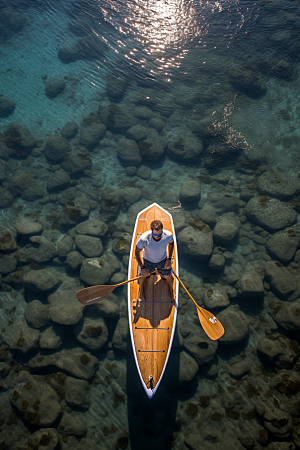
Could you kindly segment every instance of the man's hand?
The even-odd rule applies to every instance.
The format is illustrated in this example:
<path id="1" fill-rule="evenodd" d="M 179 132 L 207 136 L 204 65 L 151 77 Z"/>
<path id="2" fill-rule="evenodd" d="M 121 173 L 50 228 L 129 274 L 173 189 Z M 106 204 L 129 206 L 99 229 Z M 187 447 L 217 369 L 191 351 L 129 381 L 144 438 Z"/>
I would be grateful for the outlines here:
<path id="1" fill-rule="evenodd" d="M 141 268 L 141 275 L 142 277 L 146 277 L 150 275 L 150 274 L 147 268 L 143 268 L 142 270 Z"/>
<path id="2" fill-rule="evenodd" d="M 172 261 L 168 259 L 167 258 L 164 268 L 166 269 L 170 269 L 172 266 Z"/>

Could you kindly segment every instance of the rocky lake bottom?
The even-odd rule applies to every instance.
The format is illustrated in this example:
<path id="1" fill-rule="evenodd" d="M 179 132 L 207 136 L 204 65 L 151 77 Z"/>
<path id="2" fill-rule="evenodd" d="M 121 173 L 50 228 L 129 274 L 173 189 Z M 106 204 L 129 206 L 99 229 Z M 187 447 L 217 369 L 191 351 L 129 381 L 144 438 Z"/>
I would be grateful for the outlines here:
<path id="1" fill-rule="evenodd" d="M 85 450 L 118 449 L 233 450 L 300 450 L 300 371 L 299 354 L 300 306 L 300 210 L 298 73 L 299 6 L 291 10 L 290 3 L 260 2 L 254 12 L 261 15 L 262 38 L 248 24 L 249 32 L 232 40 L 233 54 L 213 53 L 213 40 L 208 33 L 207 68 L 202 67 L 203 52 L 196 48 L 188 49 L 181 71 L 175 66 L 171 81 L 143 75 L 142 68 L 125 64 L 125 53 L 115 59 L 109 25 L 101 23 L 108 50 L 91 24 L 98 14 L 82 16 L 75 2 L 26 2 L 15 0 L 10 7 L 0 0 L 0 58 L 1 62 L 0 123 L 0 450 Z M 76 292 L 85 286 L 125 282 L 132 235 L 137 213 L 155 201 L 172 214 L 178 246 L 180 277 L 199 305 L 215 314 L 226 329 L 220 341 L 211 341 L 201 328 L 194 304 L 180 288 L 177 327 L 167 371 L 153 400 L 146 399 L 136 371 L 129 337 L 126 288 L 121 286 L 101 302 L 84 307 L 77 301 Z M 266 53 L 253 56 L 252 46 Z M 291 29 L 296 37 L 291 42 Z M 61 16 L 54 20 L 59 9 Z"/>

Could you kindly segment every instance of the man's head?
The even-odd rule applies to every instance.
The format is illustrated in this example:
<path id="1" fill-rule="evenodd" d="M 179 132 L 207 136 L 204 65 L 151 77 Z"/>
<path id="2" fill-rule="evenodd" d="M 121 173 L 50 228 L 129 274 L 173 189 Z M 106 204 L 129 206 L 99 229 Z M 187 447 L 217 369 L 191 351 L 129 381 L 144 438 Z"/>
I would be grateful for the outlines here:
<path id="1" fill-rule="evenodd" d="M 155 240 L 160 239 L 163 229 L 163 225 L 161 221 L 159 220 L 153 220 L 150 225 L 152 233 L 152 237 L 153 236 Z"/>

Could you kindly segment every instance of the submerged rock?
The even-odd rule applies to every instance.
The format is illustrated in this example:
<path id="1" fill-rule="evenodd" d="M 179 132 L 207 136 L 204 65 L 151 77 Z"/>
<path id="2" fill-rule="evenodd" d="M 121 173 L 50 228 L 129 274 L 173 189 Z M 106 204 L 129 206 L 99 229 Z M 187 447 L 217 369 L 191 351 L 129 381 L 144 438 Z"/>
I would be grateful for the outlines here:
<path id="1" fill-rule="evenodd" d="M 41 349 L 54 350 L 58 349 L 62 344 L 65 335 L 65 331 L 63 327 L 54 324 L 43 330 L 40 334 L 40 338 L 39 342 L 40 346 Z"/>
<path id="2" fill-rule="evenodd" d="M 78 125 L 74 120 L 67 122 L 62 128 L 60 131 L 61 136 L 64 138 L 69 140 L 75 137 L 78 131 Z"/>
<path id="3" fill-rule="evenodd" d="M 29 437 L 28 441 L 28 445 L 32 448 L 36 449 L 37 450 L 54 450 L 57 448 L 59 441 L 59 435 L 56 429 L 52 428 L 44 428 L 35 432 Z"/>
<path id="4" fill-rule="evenodd" d="M 38 300 L 33 300 L 33 301 L 27 304 L 26 310 L 25 314 L 28 325 L 33 328 L 38 329 L 42 328 L 50 323 L 49 305 L 45 305 Z"/>
<path id="5" fill-rule="evenodd" d="M 55 352 L 54 354 L 48 354 L 39 353 L 34 357 L 29 360 L 29 367 L 36 370 L 42 370 L 48 367 L 55 367 L 77 378 L 87 380 L 91 379 L 95 374 L 98 368 L 99 363 L 97 358 L 79 348 L 74 348 L 76 349 L 68 350 L 64 349 L 59 352 Z"/>
<path id="6" fill-rule="evenodd" d="M 87 381 L 83 380 L 79 380 L 71 377 L 67 377 L 64 384 L 65 390 L 65 399 L 68 405 L 72 407 L 78 408 L 88 409 L 90 405 L 91 389 L 90 385 Z"/>
<path id="7" fill-rule="evenodd" d="M 40 233 L 43 231 L 43 227 L 39 222 L 35 222 L 31 221 L 26 218 L 19 217 L 15 225 L 14 225 L 19 235 L 27 235 L 25 236 L 35 235 Z"/>
<path id="8" fill-rule="evenodd" d="M 293 364 L 299 353 L 299 347 L 295 341 L 291 341 L 288 337 L 281 335 L 270 335 L 268 336 L 264 336 L 260 338 L 257 349 L 273 366 L 281 369 L 286 368 L 290 368 Z"/>
<path id="9" fill-rule="evenodd" d="M 80 131 L 80 141 L 79 141 L 81 145 L 89 149 L 91 149 L 95 147 L 104 137 L 106 132 L 106 126 L 99 120 L 94 122 L 93 122 L 85 124 L 86 125 L 81 126 Z"/>
<path id="10" fill-rule="evenodd" d="M 247 265 L 244 271 L 235 286 L 237 293 L 239 297 L 251 300 L 261 299 L 264 294 L 264 289 L 263 282 L 264 274 L 261 269 L 256 271 L 251 265 Z"/>
<path id="11" fill-rule="evenodd" d="M 110 101 L 113 101 L 120 102 L 123 98 L 125 94 L 130 83 L 130 79 L 121 72 L 117 72 L 117 71 L 111 75 L 107 78 L 106 87 L 106 92 L 108 97 Z"/>
<path id="12" fill-rule="evenodd" d="M 250 200 L 249 201 L 246 206 L 246 214 L 249 220 L 254 222 L 268 231 L 275 232 L 287 227 L 291 225 L 296 222 L 297 217 L 297 213 L 292 207 L 285 203 L 277 199 L 266 196 L 261 196 L 259 197 L 255 197 Z"/>
<path id="13" fill-rule="evenodd" d="M 100 110 L 100 115 L 102 122 L 106 125 L 107 129 L 115 133 L 121 134 L 125 134 L 128 129 L 135 125 L 139 123 L 138 119 L 132 116 L 130 112 L 124 108 L 112 103 Z"/>
<path id="14" fill-rule="evenodd" d="M 51 175 L 50 176 L 47 181 L 47 190 L 50 191 L 54 191 L 63 189 L 67 187 L 70 182 L 71 178 L 70 177 L 63 169 L 60 169 L 56 171 Z"/>
<path id="15" fill-rule="evenodd" d="M 154 129 L 150 128 L 151 129 L 147 129 L 147 138 L 139 141 L 138 145 L 142 156 L 145 160 L 152 162 L 158 160 L 164 156 L 167 145 L 167 140 L 163 137 Z"/>
<path id="16" fill-rule="evenodd" d="M 78 250 L 85 256 L 89 258 L 98 257 L 96 256 L 101 256 L 103 252 L 103 246 L 101 241 L 100 238 L 96 237 L 89 236 L 83 235 L 76 235 L 75 238 L 75 243 Z"/>
<path id="17" fill-rule="evenodd" d="M 64 280 L 60 287 L 52 294 L 48 296 L 48 301 L 50 304 L 50 317 L 53 322 L 62 325 L 75 325 L 82 318 L 84 306 L 79 303 L 76 297 L 76 293 L 81 287 L 77 279 L 70 277 L 65 276 Z"/>
<path id="18" fill-rule="evenodd" d="M 78 323 L 73 330 L 75 336 L 78 341 L 93 351 L 97 351 L 101 349 L 106 345 L 108 338 L 108 330 L 104 321 L 102 318 L 85 317 L 82 322 Z"/>
<path id="19" fill-rule="evenodd" d="M 43 236 L 31 236 L 29 239 L 32 244 L 28 246 L 17 251 L 17 256 L 19 261 L 25 263 L 31 262 L 33 261 L 38 263 L 47 262 L 53 259 L 58 253 L 55 245 Z"/>
<path id="20" fill-rule="evenodd" d="M 206 290 L 203 299 L 205 307 L 209 310 L 212 310 L 218 308 L 223 308 L 229 306 L 230 303 L 229 298 L 227 294 L 227 290 L 226 286 L 217 285 L 213 285 L 215 286 Z"/>
<path id="21" fill-rule="evenodd" d="M 0 95 L 0 117 L 4 118 L 7 117 L 13 113 L 15 108 L 16 104 L 11 98 L 6 97 L 2 95 Z"/>
<path id="22" fill-rule="evenodd" d="M 300 298 L 292 302 L 282 302 L 277 300 L 269 305 L 273 308 L 270 313 L 275 322 L 282 328 L 286 330 L 296 331 L 300 330 Z"/>
<path id="23" fill-rule="evenodd" d="M 76 436 L 80 437 L 85 435 L 87 431 L 87 426 L 82 414 L 77 412 L 71 412 L 71 413 L 64 411 L 59 425 L 59 429 L 62 430 L 63 434 L 67 436 Z"/>
<path id="24" fill-rule="evenodd" d="M 60 136 L 57 136 L 50 138 L 46 143 L 44 150 L 46 156 L 51 162 L 55 162 L 56 163 L 63 160 L 67 153 L 71 151 L 71 149 L 69 141 Z"/>
<path id="25" fill-rule="evenodd" d="M 60 415 L 62 410 L 56 393 L 52 387 L 47 383 L 36 379 L 26 371 L 22 371 L 13 376 L 10 394 L 10 401 L 28 423 L 32 425 L 36 425 L 42 427 L 48 427 L 54 424 Z"/>
<path id="26" fill-rule="evenodd" d="M 91 219 L 87 219 L 89 220 L 80 223 L 80 224 L 76 225 L 76 231 L 78 234 L 87 235 L 98 237 L 102 237 L 106 234 L 108 230 L 108 225 L 107 227 L 106 223 L 101 220 Z"/>
<path id="27" fill-rule="evenodd" d="M 27 157 L 30 153 L 37 145 L 37 141 L 29 130 L 20 124 L 15 122 L 11 122 L 6 128 L 2 136 L 2 140 L 6 145 L 6 146 L 10 148 L 14 154 L 20 157 Z"/>
<path id="28" fill-rule="evenodd" d="M 272 290 L 276 296 L 285 300 L 293 300 L 299 295 L 298 288 L 300 280 L 298 275 L 293 273 L 286 268 L 280 263 L 272 261 L 268 261 L 265 265 L 265 274 L 270 284 Z"/>
<path id="29" fill-rule="evenodd" d="M 113 349 L 126 353 L 127 349 L 127 344 L 129 332 L 128 318 L 122 317 L 119 320 L 117 325 L 113 336 L 112 343 Z"/>
<path id="30" fill-rule="evenodd" d="M 228 213 L 218 217 L 217 222 L 214 228 L 213 233 L 214 241 L 218 244 L 226 246 L 230 246 L 237 238 L 240 225 L 238 218 L 232 213 Z"/>
<path id="31" fill-rule="evenodd" d="M 199 370 L 199 367 L 197 363 L 193 357 L 183 350 L 180 354 L 179 378 L 179 383 L 183 384 L 191 382 L 196 376 Z"/>
<path id="32" fill-rule="evenodd" d="M 263 173 L 257 180 L 257 188 L 260 194 L 278 198 L 281 199 L 287 199 L 300 193 L 300 180 L 298 177 L 288 173 L 285 174 L 275 170 L 271 169 Z"/>
<path id="33" fill-rule="evenodd" d="M 66 86 L 66 85 L 65 81 L 57 78 L 47 81 L 45 88 L 45 92 L 46 96 L 50 99 L 56 98 L 59 94 L 63 92 Z"/>
<path id="34" fill-rule="evenodd" d="M 187 352 L 193 356 L 199 366 L 205 365 L 212 361 L 217 350 L 218 346 L 218 342 L 210 340 L 203 330 L 199 328 L 199 332 L 197 334 L 190 336 L 184 340 L 184 345 L 183 343 L 184 348 Z"/>
<path id="35" fill-rule="evenodd" d="M 83 261 L 80 272 L 80 278 L 86 283 L 90 285 L 103 285 L 108 283 L 113 274 L 117 272 L 120 268 L 120 263 L 116 257 L 111 253 L 106 253 L 100 258 L 88 258 Z"/>
<path id="36" fill-rule="evenodd" d="M 134 140 L 130 139 L 125 139 L 124 141 L 120 142 L 120 143 L 117 149 L 117 155 L 122 162 L 128 165 L 133 166 L 138 165 L 142 162 L 142 157 L 139 148 L 137 144 Z"/>
<path id="37" fill-rule="evenodd" d="M 22 169 L 15 171 L 11 178 L 9 188 L 13 196 L 19 196 L 25 200 L 30 201 L 34 201 L 43 197 L 45 193 L 44 185 L 42 183 L 35 179 L 35 174 L 31 170 L 27 169 Z"/>
<path id="38" fill-rule="evenodd" d="M 39 270 L 32 270 L 24 275 L 22 281 L 25 288 L 37 293 L 46 291 L 51 290 L 58 285 L 61 281 L 60 277 L 56 277 L 54 273 L 51 272 L 47 269 L 41 269 Z"/>
<path id="39" fill-rule="evenodd" d="M 220 343 L 228 345 L 235 345 L 242 341 L 249 333 L 249 323 L 244 313 L 235 307 L 231 306 L 219 312 L 217 317 L 222 324 L 224 328 L 225 332 L 223 336 L 219 340 Z"/>
<path id="40" fill-rule="evenodd" d="M 206 261 L 212 253 L 213 249 L 213 234 L 209 227 L 202 230 L 195 229 L 191 226 L 188 226 L 178 233 L 178 242 L 179 248 L 182 253 L 189 258 L 202 262 Z"/>
<path id="41" fill-rule="evenodd" d="M 266 248 L 268 252 L 273 258 L 282 262 L 282 263 L 286 263 L 290 262 L 293 258 L 298 247 L 299 241 L 299 237 L 296 237 L 293 229 L 290 230 L 276 233 L 269 238 L 266 245 Z"/>
<path id="42" fill-rule="evenodd" d="M 187 179 L 182 183 L 180 191 L 180 199 L 182 203 L 188 203 L 198 201 L 200 200 L 201 192 L 201 185 L 199 180 L 195 179 Z"/>
<path id="43" fill-rule="evenodd" d="M 167 152 L 169 156 L 173 157 L 182 161 L 190 162 L 194 161 L 199 158 L 203 149 L 202 143 L 193 133 L 187 133 L 183 135 L 178 135 L 174 141 L 169 143 L 167 148 Z"/>

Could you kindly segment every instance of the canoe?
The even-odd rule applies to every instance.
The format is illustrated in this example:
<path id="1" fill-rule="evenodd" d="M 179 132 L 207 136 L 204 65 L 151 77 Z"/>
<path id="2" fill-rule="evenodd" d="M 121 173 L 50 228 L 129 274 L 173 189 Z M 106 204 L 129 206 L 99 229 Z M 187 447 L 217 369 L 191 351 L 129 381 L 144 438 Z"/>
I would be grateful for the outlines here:
<path id="1" fill-rule="evenodd" d="M 172 346 L 176 324 L 178 305 L 178 297 L 179 283 L 174 276 L 173 288 L 175 295 L 175 300 L 171 298 L 168 286 L 165 280 L 161 279 L 159 275 L 154 273 L 145 282 L 144 287 L 145 301 L 141 302 L 138 298 L 139 288 L 138 280 L 128 284 L 128 311 L 130 334 L 135 361 L 142 385 L 148 397 L 152 398 L 159 387 L 167 365 Z M 176 239 L 174 226 L 171 214 L 157 204 L 154 203 L 138 214 L 135 225 L 132 241 L 129 261 L 128 278 L 131 279 L 137 276 L 138 265 L 135 256 L 136 243 L 142 234 L 150 229 L 151 222 L 156 219 L 161 220 L 164 228 L 172 233 L 174 240 L 174 249 L 172 263 L 173 270 L 178 273 L 178 263 Z"/>

